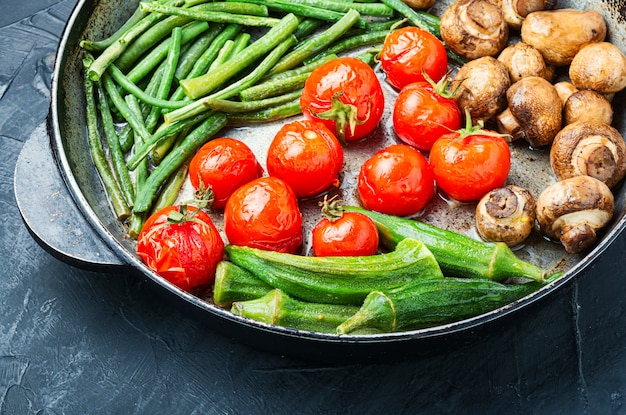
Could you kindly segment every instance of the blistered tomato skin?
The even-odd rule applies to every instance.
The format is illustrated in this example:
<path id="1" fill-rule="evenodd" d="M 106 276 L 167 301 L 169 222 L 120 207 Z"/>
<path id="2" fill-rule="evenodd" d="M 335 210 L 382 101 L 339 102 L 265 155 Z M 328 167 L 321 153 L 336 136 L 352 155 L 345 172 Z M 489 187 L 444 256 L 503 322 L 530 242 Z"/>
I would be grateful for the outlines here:
<path id="1" fill-rule="evenodd" d="M 459 129 L 462 124 L 462 115 L 456 100 L 440 95 L 430 83 L 424 81 L 407 84 L 399 93 L 394 104 L 392 119 L 395 132 L 402 141 L 423 151 L 429 151 L 436 140 L 443 135 Z"/>
<path id="2" fill-rule="evenodd" d="M 328 128 L 342 141 L 354 141 L 364 138 L 376 128 L 383 114 L 384 108 L 384 94 L 377 75 L 371 67 L 361 60 L 351 57 L 343 57 L 333 60 L 316 68 L 306 80 L 300 100 L 300 105 L 305 118 L 315 121 L 320 121 Z M 336 108 L 344 106 L 354 108 L 354 115 L 348 108 Z M 341 105 L 333 106 L 334 100 L 338 100 Z M 353 118 L 353 130 L 350 126 L 350 118 Z M 342 126 L 342 120 L 348 124 Z"/>
<path id="3" fill-rule="evenodd" d="M 430 153 L 430 160 L 438 187 L 449 197 L 460 202 L 471 202 L 480 200 L 485 194 L 492 190 L 504 186 L 510 170 L 510 151 L 508 143 L 501 137 L 495 134 L 489 135 L 474 134 L 462 137 L 455 132 L 443 136 L 435 142 Z"/>
<path id="4" fill-rule="evenodd" d="M 162 209 L 150 216 L 146 221 L 138 238 L 137 253 L 147 266 L 158 274 L 185 291 L 190 291 L 197 287 L 213 283 L 215 272 L 218 262 L 224 258 L 224 243 L 210 217 L 203 211 L 196 212 L 192 219 L 181 223 L 168 223 L 168 216 L 173 210 L 180 211 L 180 206 L 170 206 Z M 187 210 L 195 210 L 193 206 L 188 206 Z"/>
<path id="5" fill-rule="evenodd" d="M 192 185 L 197 191 L 200 187 L 201 178 L 205 188 L 211 187 L 215 197 L 212 207 L 216 209 L 223 209 L 229 196 L 240 186 L 263 175 L 263 169 L 250 148 L 242 141 L 232 138 L 225 137 L 212 140 L 201 147 L 191 160 L 189 168 L 189 177 Z"/>
<path id="6" fill-rule="evenodd" d="M 433 81 L 437 82 L 442 79 L 448 70 L 448 59 L 444 45 L 438 38 L 426 31 L 413 26 L 407 26 L 391 32 L 386 38 L 380 54 L 381 67 L 387 76 L 387 81 L 398 90 L 411 83 L 425 80 L 423 73 L 427 74 Z"/>
<path id="7" fill-rule="evenodd" d="M 342 216 L 338 219 L 332 221 L 327 218 L 320 220 L 312 230 L 312 247 L 315 256 L 366 256 L 375 254 L 378 248 L 379 240 L 378 230 L 375 224 L 369 217 L 357 212 L 343 212 Z"/>
<path id="8" fill-rule="evenodd" d="M 295 194 L 288 184 L 281 179 L 274 177 L 266 176 L 254 180 L 245 184 L 235 191 L 228 200 L 224 209 L 224 230 L 228 240 L 231 244 L 281 252 L 296 253 L 301 246 L 303 238 L 302 217 Z"/>
<path id="9" fill-rule="evenodd" d="M 395 144 L 380 150 L 364 163 L 359 172 L 357 190 L 362 203 L 365 208 L 383 213 L 401 216 L 411 216 L 421 212 L 429 201 L 433 198 L 435 190 L 433 172 L 426 158 L 417 149 L 405 144 Z"/>
<path id="10" fill-rule="evenodd" d="M 343 167 L 344 155 L 341 144 L 332 132 L 321 123 L 308 120 L 302 120 L 285 124 L 278 132 L 268 147 L 266 164 L 269 175 L 283 179 L 292 189 L 298 198 L 315 196 L 325 191 L 331 187 L 339 185 L 338 175 Z"/>

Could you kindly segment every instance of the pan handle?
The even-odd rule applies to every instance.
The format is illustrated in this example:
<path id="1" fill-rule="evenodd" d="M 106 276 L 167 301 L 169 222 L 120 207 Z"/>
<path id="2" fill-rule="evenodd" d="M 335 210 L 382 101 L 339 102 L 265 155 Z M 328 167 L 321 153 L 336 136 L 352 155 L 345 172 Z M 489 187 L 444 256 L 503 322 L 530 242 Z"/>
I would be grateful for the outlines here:
<path id="1" fill-rule="evenodd" d="M 34 131 L 25 143 L 18 157 L 14 177 L 14 192 L 19 211 L 26 226 L 33 237 L 45 250 L 58 259 L 71 265 L 92 271 L 105 272 L 119 271 L 128 267 L 104 242 L 86 220 L 74 202 L 63 180 L 51 150 L 46 122 L 44 121 Z"/>

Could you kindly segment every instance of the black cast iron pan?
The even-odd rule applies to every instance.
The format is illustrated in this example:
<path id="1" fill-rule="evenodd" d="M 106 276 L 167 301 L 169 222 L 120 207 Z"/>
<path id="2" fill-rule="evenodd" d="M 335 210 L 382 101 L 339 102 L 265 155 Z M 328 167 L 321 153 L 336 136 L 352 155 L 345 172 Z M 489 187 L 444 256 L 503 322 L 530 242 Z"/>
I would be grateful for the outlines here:
<path id="1" fill-rule="evenodd" d="M 546 269 L 565 272 L 563 277 L 522 300 L 497 310 L 470 319 L 431 328 L 388 334 L 343 336 L 299 331 L 267 325 L 235 316 L 203 299 L 178 289 L 148 269 L 136 255 L 133 241 L 126 237 L 125 230 L 115 218 L 90 157 L 85 131 L 81 40 L 104 38 L 122 24 L 135 8 L 138 1 L 112 0 L 80 0 L 74 9 L 60 42 L 51 88 L 51 106 L 47 124 L 38 129 L 24 146 L 16 167 L 15 192 L 21 214 L 33 237 L 53 255 L 73 265 L 97 271 L 133 273 L 147 281 L 156 291 L 221 332 L 253 346 L 278 353 L 326 361 L 396 359 L 441 349 L 442 345 L 456 344 L 493 328 L 521 312 L 527 312 L 537 302 L 562 289 L 602 255 L 604 250 L 620 236 L 626 221 L 624 202 L 626 190 L 622 185 L 614 189 L 616 205 L 613 221 L 601 234 L 598 244 L 590 251 L 580 255 L 567 255 L 560 245 L 546 240 L 536 233 L 517 255 Z M 513 160 L 510 181 L 528 188 L 535 196 L 553 180 L 546 151 L 529 149 L 525 144 L 517 143 L 512 146 Z M 348 203 L 358 203 L 353 187 L 359 166 L 375 150 L 396 141 L 387 112 L 373 136 L 362 143 L 349 144 L 339 196 Z M 420 219 L 436 225 L 474 235 L 472 215 L 473 206 L 452 204 L 438 197 Z M 603 15 L 609 29 L 609 40 L 625 51 L 626 29 L 621 3 L 604 1 L 570 2 L 560 1 L 558 8 L 595 9 Z M 234 129 L 221 133 L 242 139 L 252 147 L 261 162 L 266 147 L 280 122 L 257 127 Z M 626 131 L 623 97 L 619 94 L 614 98 L 615 114 L 614 126 L 624 135 Z M 316 199 L 301 202 L 307 231 L 319 216 Z M 439 1 L 432 12 L 439 13 L 451 2 Z M 35 171 L 48 171 L 47 175 L 36 175 Z M 387 87 L 388 97 L 395 93 Z M 219 215 L 213 216 L 219 226 Z M 38 169 L 29 168 L 36 164 Z"/>

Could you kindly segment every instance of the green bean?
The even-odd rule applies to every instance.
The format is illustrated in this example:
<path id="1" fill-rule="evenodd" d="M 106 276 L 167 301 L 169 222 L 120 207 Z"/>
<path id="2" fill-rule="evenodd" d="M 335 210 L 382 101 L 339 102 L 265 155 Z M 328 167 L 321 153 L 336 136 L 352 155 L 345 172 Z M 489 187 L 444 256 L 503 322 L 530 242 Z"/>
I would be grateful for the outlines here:
<path id="1" fill-rule="evenodd" d="M 227 61 L 229 57 L 235 46 L 235 40 L 228 39 L 224 44 L 220 50 L 214 61 L 210 65 L 207 72 L 211 72 L 217 67 Z"/>
<path id="2" fill-rule="evenodd" d="M 247 26 L 258 26 L 271 27 L 277 24 L 280 19 L 269 17 L 257 16 L 245 14 L 239 14 L 209 11 L 209 10 L 190 9 L 178 7 L 172 7 L 151 3 L 141 2 L 140 6 L 142 10 L 186 17 L 190 18 L 194 20 L 203 21 L 225 23 L 235 23 Z"/>
<path id="3" fill-rule="evenodd" d="M 385 4 L 396 11 L 401 15 L 408 19 L 410 23 L 418 27 L 431 33 L 441 39 L 440 30 L 440 19 L 436 16 L 421 10 L 415 10 L 401 0 L 380 0 Z"/>
<path id="4" fill-rule="evenodd" d="M 298 18 L 292 14 L 288 14 L 280 20 L 280 23 L 270 29 L 261 37 L 251 44 L 239 54 L 223 64 L 210 73 L 190 79 L 181 80 L 180 84 L 188 97 L 195 99 L 213 90 L 217 87 L 266 54 L 292 34 L 299 22 Z"/>
<path id="5" fill-rule="evenodd" d="M 148 15 L 149 13 L 142 11 L 138 6 L 128 20 L 110 36 L 104 39 L 97 41 L 83 40 L 79 43 L 80 47 L 88 51 L 95 52 L 100 52 L 108 47 L 120 38 L 132 27 Z"/>
<path id="6" fill-rule="evenodd" d="M 128 79 L 135 83 L 139 82 L 141 80 L 156 67 L 157 67 L 160 63 L 167 55 L 171 38 L 168 38 L 157 45 L 132 68 L 127 74 Z M 207 22 L 193 22 L 183 28 L 181 44 L 185 44 L 195 38 L 209 29 L 209 26 Z"/>
<path id="7" fill-rule="evenodd" d="M 281 105 L 299 98 L 303 91 L 300 89 L 285 94 L 257 100 L 243 101 L 234 101 L 216 98 L 206 97 L 200 100 L 205 107 L 213 110 L 231 113 L 238 113 L 262 110 L 272 106 Z"/>
<path id="8" fill-rule="evenodd" d="M 110 169 L 102 146 L 102 142 L 98 128 L 98 122 L 94 92 L 94 87 L 93 82 L 85 70 L 84 85 L 86 100 L 86 112 L 87 136 L 92 159 L 102 181 L 104 187 L 109 197 L 118 220 L 123 220 L 129 216 L 130 212 L 129 208 L 124 199 L 124 197 Z M 91 64 L 91 59 L 87 58 L 85 63 L 87 65 Z"/>
<path id="9" fill-rule="evenodd" d="M 308 5 L 306 3 L 298 4 L 287 1 L 277 0 L 237 0 L 264 5 L 271 9 L 283 12 L 296 14 L 296 15 L 335 23 L 340 20 L 346 14 L 343 12 L 338 12 Z M 359 20 L 354 24 L 358 27 L 366 28 L 367 24 L 367 21 L 359 16 Z"/>
<path id="10" fill-rule="evenodd" d="M 214 113 L 204 121 L 189 134 L 184 139 L 175 151 L 169 152 L 160 165 L 154 169 L 142 187 L 138 190 L 133 211 L 136 213 L 143 213 L 148 211 L 151 207 L 156 197 L 156 192 L 168 178 L 172 174 L 201 146 L 209 140 L 220 130 L 226 125 L 227 119 L 223 113 Z"/>
<path id="11" fill-rule="evenodd" d="M 339 58 L 336 54 L 328 54 L 315 59 L 310 62 L 303 65 L 299 67 L 276 74 L 268 77 L 265 81 L 273 81 L 281 79 L 286 79 L 298 75 L 305 73 L 310 73 L 317 67 L 332 60 Z"/>
<path id="12" fill-rule="evenodd" d="M 264 17 L 268 17 L 269 15 L 268 9 L 266 6 L 253 4 L 236 0 L 238 1 L 217 1 L 199 5 L 196 7 L 192 7 L 192 9 L 207 11 L 217 11 L 227 13 L 246 15 Z"/>
<path id="13" fill-rule="evenodd" d="M 342 40 L 334 44 L 330 47 L 324 50 L 319 54 L 314 56 L 313 59 L 317 59 L 318 59 L 327 55 L 336 55 L 346 51 L 352 49 L 366 45 L 369 45 L 382 43 L 390 32 L 389 30 L 380 30 L 382 31 L 368 32 L 360 35 L 356 35 Z M 312 59 L 303 61 L 305 64 L 309 63 Z"/>
<path id="14" fill-rule="evenodd" d="M 98 81 L 104 73 L 109 65 L 117 59 L 126 49 L 131 42 L 154 24 L 166 16 L 158 13 L 152 13 L 147 16 L 136 23 L 108 47 L 92 62 L 87 70 L 88 76 L 94 81 Z M 182 4 L 182 0 L 174 0 L 172 4 Z"/>
<path id="15" fill-rule="evenodd" d="M 107 97 L 103 90 L 99 88 L 98 100 L 99 104 L 103 129 L 108 144 L 111 161 L 121 191 L 125 199 L 127 206 L 132 207 L 134 196 L 134 188 L 125 162 L 124 157 L 115 128 Z"/>
<path id="16" fill-rule="evenodd" d="M 187 159 L 176 171 L 176 172 L 167 179 L 153 204 L 151 212 L 154 213 L 163 208 L 173 205 L 176 201 L 183 185 L 187 177 L 190 159 Z"/>
<path id="17" fill-rule="evenodd" d="M 358 11 L 363 16 L 388 17 L 392 17 L 394 14 L 394 9 L 382 3 L 377 2 L 369 3 L 359 3 L 330 0 L 284 0 L 285 3 L 291 3 L 301 5 L 306 5 L 322 9 L 344 13 L 351 9 Z"/>
<path id="18" fill-rule="evenodd" d="M 293 34 L 297 39 L 301 40 L 312 33 L 324 24 L 324 22 L 318 19 L 308 18 L 304 18 L 300 23 L 296 29 Z"/>
<path id="19" fill-rule="evenodd" d="M 271 75 L 291 69 L 300 64 L 306 59 L 326 48 L 333 42 L 347 31 L 357 22 L 360 17 L 359 13 L 354 10 L 349 10 L 342 19 L 335 23 L 323 32 L 313 36 L 302 42 L 291 52 L 283 57 L 272 69 L 269 73 Z"/>
<path id="20" fill-rule="evenodd" d="M 294 75 L 288 78 L 284 78 L 276 80 L 263 82 L 255 85 L 240 92 L 239 95 L 242 101 L 249 101 L 258 100 L 281 94 L 287 92 L 302 88 L 311 72 L 305 73 Z"/>
<path id="21" fill-rule="evenodd" d="M 259 65 L 254 68 L 249 74 L 235 82 L 209 96 L 209 98 L 217 98 L 224 99 L 229 98 L 237 94 L 242 90 L 250 86 L 259 80 L 278 60 L 287 50 L 297 42 L 296 37 L 291 36 L 282 42 L 267 55 Z M 170 123 L 176 122 L 206 110 L 206 108 L 203 104 L 201 99 L 193 102 L 185 107 L 165 114 L 164 116 L 165 122 Z"/>
<path id="22" fill-rule="evenodd" d="M 181 54 L 176 71 L 173 78 L 177 81 L 186 77 L 191 71 L 194 65 L 206 50 L 208 49 L 215 38 L 222 29 L 221 26 L 215 25 L 211 25 L 208 30 L 199 36 L 193 43 L 188 50 Z"/>
<path id="23" fill-rule="evenodd" d="M 253 124 L 261 122 L 268 122 L 288 118 L 295 115 L 301 114 L 300 102 L 299 98 L 284 104 L 274 107 L 258 111 L 255 111 L 247 113 L 227 113 L 228 121 L 228 125 L 235 126 Z"/>

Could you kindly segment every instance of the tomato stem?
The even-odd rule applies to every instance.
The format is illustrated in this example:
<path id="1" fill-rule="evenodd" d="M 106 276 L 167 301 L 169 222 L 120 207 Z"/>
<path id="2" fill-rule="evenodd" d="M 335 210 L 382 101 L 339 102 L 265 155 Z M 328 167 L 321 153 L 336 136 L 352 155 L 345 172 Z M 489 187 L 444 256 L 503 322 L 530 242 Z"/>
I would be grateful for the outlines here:
<path id="1" fill-rule="evenodd" d="M 323 201 L 319 202 L 319 204 L 322 208 L 322 216 L 332 222 L 340 219 L 343 215 L 344 210 L 341 204 L 340 200 L 336 199 L 336 195 L 328 199 L 328 195 L 325 195 Z"/>
<path id="2" fill-rule="evenodd" d="M 341 142 L 345 144 L 346 140 L 345 141 L 346 128 L 350 127 L 350 134 L 354 135 L 355 127 L 364 123 L 369 119 L 371 110 L 371 104 L 368 99 L 368 111 L 364 120 L 358 120 L 358 109 L 355 105 L 343 103 L 340 99 L 341 95 L 343 95 L 343 91 L 339 91 L 333 95 L 332 100 L 331 109 L 319 113 L 315 113 L 309 108 L 309 112 L 316 117 L 325 120 L 330 120 L 335 121 L 337 137 Z"/>

